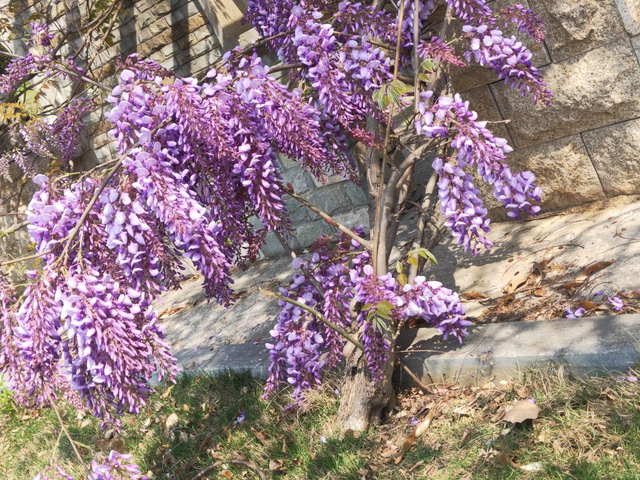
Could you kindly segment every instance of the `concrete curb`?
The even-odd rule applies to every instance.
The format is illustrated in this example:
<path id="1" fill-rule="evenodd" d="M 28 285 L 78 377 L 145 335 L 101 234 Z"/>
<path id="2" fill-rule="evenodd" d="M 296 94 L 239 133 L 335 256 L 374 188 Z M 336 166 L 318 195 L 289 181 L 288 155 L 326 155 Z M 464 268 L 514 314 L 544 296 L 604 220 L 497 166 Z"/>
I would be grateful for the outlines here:
<path id="1" fill-rule="evenodd" d="M 469 335 L 461 346 L 455 339 L 444 340 L 432 329 L 416 329 L 404 331 L 399 340 L 399 349 L 404 351 L 401 358 L 423 383 L 446 383 L 481 384 L 493 376 L 497 381 L 515 377 L 528 368 L 543 366 L 551 362 L 556 362 L 567 366 L 573 375 L 580 376 L 601 372 L 615 371 L 623 372 L 636 365 L 640 359 L 640 314 L 570 319 L 480 325 L 469 328 Z M 399 372 L 401 384 L 411 384 L 411 379 L 407 375 Z"/>
<path id="2" fill-rule="evenodd" d="M 250 372 L 253 377 L 265 379 L 269 374 L 268 370 L 269 362 L 269 354 L 263 343 L 254 344 L 250 343 L 221 345 L 204 354 L 197 351 L 182 350 L 173 352 L 184 372 L 203 370 L 208 373 L 217 373 L 226 371 L 243 372 Z"/>
<path id="3" fill-rule="evenodd" d="M 481 325 L 469 327 L 469 335 L 461 346 L 455 339 L 444 340 L 433 328 L 410 329 L 401 334 L 398 344 L 403 362 L 426 384 L 441 383 L 481 384 L 491 377 L 498 381 L 514 377 L 527 368 L 543 366 L 551 362 L 565 364 L 572 373 L 579 376 L 606 371 L 626 371 L 640 362 L 640 315 L 612 316 Z M 249 371 L 255 378 L 267 378 L 269 362 L 268 353 L 262 343 L 256 344 L 246 343 L 219 346 L 205 353 L 193 350 L 180 350 L 174 352 L 184 370 L 203 370 L 208 372 L 233 371 Z M 397 371 L 401 385 L 410 386 L 413 382 L 403 371 Z"/>

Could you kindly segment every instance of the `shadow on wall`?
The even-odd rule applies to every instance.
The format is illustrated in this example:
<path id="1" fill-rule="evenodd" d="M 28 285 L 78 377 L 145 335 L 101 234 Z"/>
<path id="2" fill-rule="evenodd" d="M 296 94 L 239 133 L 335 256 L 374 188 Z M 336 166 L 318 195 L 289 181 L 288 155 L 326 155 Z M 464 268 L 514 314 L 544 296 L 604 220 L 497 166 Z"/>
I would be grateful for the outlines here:
<path id="1" fill-rule="evenodd" d="M 194 0 L 199 4 L 209 20 L 220 43 L 225 51 L 230 49 L 238 45 L 240 35 L 252 28 L 251 25 L 242 21 L 247 9 L 247 2 L 243 0 Z"/>

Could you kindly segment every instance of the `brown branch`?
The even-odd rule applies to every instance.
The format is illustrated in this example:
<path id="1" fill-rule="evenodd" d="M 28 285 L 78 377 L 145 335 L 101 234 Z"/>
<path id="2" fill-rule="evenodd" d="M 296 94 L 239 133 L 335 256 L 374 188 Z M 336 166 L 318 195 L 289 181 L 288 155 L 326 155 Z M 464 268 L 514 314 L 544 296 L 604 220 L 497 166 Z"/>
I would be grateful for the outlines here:
<path id="1" fill-rule="evenodd" d="M 28 221 L 24 220 L 25 221 L 15 223 L 13 224 L 5 230 L 0 231 L 0 237 L 8 235 L 14 233 L 28 225 Z"/>
<path id="2" fill-rule="evenodd" d="M 402 360 L 398 357 L 398 360 L 401 365 L 403 369 L 410 377 L 424 392 L 424 393 L 428 394 L 432 394 L 433 392 L 414 374 Z M 398 353 L 400 352 L 395 352 Z"/>
<path id="3" fill-rule="evenodd" d="M 287 64 L 274 67 L 269 69 L 269 73 L 271 74 L 279 72 L 284 71 L 295 69 L 300 69 L 305 67 L 306 66 L 302 63 L 296 63 L 292 64 Z"/>
<path id="4" fill-rule="evenodd" d="M 291 189 L 287 189 L 285 192 L 309 209 L 324 219 L 329 225 L 333 226 L 357 242 L 365 248 L 371 250 L 371 242 L 361 237 L 347 227 L 339 223 L 326 213 L 302 197 L 294 193 Z"/>
<path id="5" fill-rule="evenodd" d="M 359 349 L 364 351 L 364 347 L 361 342 L 360 342 L 340 327 L 332 323 L 318 311 L 302 303 L 287 297 L 260 288 L 259 291 L 266 295 L 274 297 L 303 309 L 315 316 L 318 320 L 350 342 Z"/>
<path id="6" fill-rule="evenodd" d="M 376 200 L 376 205 L 375 228 L 373 231 L 372 243 L 373 247 L 372 257 L 373 268 L 376 275 L 383 275 L 387 272 L 386 257 L 384 263 L 380 263 L 380 254 L 386 252 L 386 231 L 383 231 L 383 221 L 382 217 L 383 205 L 384 180 L 386 167 L 388 160 L 388 154 L 387 152 L 390 138 L 394 112 L 394 104 L 392 103 L 389 108 L 389 112 L 385 135 L 383 151 L 383 158 L 378 180 L 378 194 Z M 405 0 L 401 0 L 401 4 L 399 14 L 397 31 L 394 74 L 393 79 L 397 81 L 398 75 L 400 54 L 402 33 L 402 25 L 404 16 L 405 4 Z"/>
<path id="7" fill-rule="evenodd" d="M 425 196 L 420 210 L 420 214 L 416 231 L 412 245 L 412 250 L 416 250 L 422 247 L 425 229 L 429 218 L 432 214 L 435 203 L 435 192 L 438 179 L 438 174 L 434 169 L 425 189 Z M 413 255 L 417 258 L 418 262 L 411 264 L 408 278 L 408 282 L 413 282 L 418 273 L 418 267 L 420 263 L 420 258 L 417 254 Z"/>
<path id="8" fill-rule="evenodd" d="M 88 467 L 84 460 L 77 449 L 76 444 L 70 435 L 62 418 L 58 408 L 48 390 L 46 393 L 57 418 L 62 429 L 70 443 L 75 454 L 83 468 L 91 475 L 91 471 Z"/>
<path id="9" fill-rule="evenodd" d="M 293 31 L 285 31 L 272 36 L 266 37 L 253 43 L 242 50 L 233 53 L 233 57 L 238 57 L 246 54 L 257 48 L 266 44 L 271 41 L 284 36 L 289 35 L 293 33 Z M 214 67 L 222 65 L 229 60 L 220 59 L 213 64 L 213 68 Z"/>

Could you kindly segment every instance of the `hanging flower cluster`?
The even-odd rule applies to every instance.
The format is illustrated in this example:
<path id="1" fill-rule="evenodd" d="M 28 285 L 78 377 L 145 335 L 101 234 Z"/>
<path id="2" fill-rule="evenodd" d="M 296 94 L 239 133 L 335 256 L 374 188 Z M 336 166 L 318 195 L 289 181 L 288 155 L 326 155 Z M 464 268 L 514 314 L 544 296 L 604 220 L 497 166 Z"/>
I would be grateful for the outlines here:
<path id="1" fill-rule="evenodd" d="M 310 248 L 315 251 L 309 260 L 294 259 L 293 266 L 302 272 L 295 275 L 289 286 L 281 289 L 282 296 L 302 304 L 320 313 L 332 325 L 349 332 L 361 342 L 371 377 L 376 380 L 382 377 L 389 353 L 389 336 L 404 322 L 412 318 L 422 318 L 428 324 L 436 327 L 445 337 L 452 335 L 461 341 L 470 322 L 464 318 L 465 311 L 457 294 L 444 287 L 438 282 L 426 281 L 424 277 L 417 277 L 413 283 L 402 286 L 390 273 L 379 277 L 374 275 L 369 256 L 357 242 L 342 234 L 336 241 L 326 235 Z M 345 338 L 311 312 L 284 300 L 280 300 L 281 312 L 277 324 L 271 332 L 274 341 L 267 344 L 271 359 L 265 396 L 271 394 L 282 382 L 294 386 L 293 399 L 300 399 L 305 389 L 320 383 L 324 371 L 336 365 L 343 357 Z M 352 307 L 355 303 L 357 311 L 352 325 Z"/>
<path id="2" fill-rule="evenodd" d="M 74 99 L 58 108 L 55 116 L 47 118 L 35 118 L 17 104 L 11 102 L 6 108 L 16 108 L 17 113 L 8 117 L 13 146 L 0 154 L 0 175 L 10 181 L 9 164 L 14 161 L 26 175 L 31 176 L 35 174 L 31 165 L 34 156 L 51 160 L 56 159 L 66 163 L 77 155 L 78 142 L 84 127 L 83 117 L 98 107 L 97 103 L 93 97 L 83 95 Z M 22 86 L 32 78 L 46 78 L 45 82 L 52 78 L 73 79 L 83 84 L 83 69 L 76 64 L 72 57 L 62 60 L 57 59 L 52 43 L 53 36 L 47 24 L 37 22 L 31 24 L 31 35 L 26 42 L 35 52 L 29 52 L 26 56 L 14 58 L 10 61 L 0 79 L 0 94 L 8 96 L 15 95 L 16 90 Z M 32 117 L 24 122 L 22 116 Z"/>
<path id="3" fill-rule="evenodd" d="M 506 155 L 512 150 L 505 139 L 496 137 L 492 133 L 486 126 L 486 122 L 479 121 L 477 113 L 469 109 L 469 102 L 464 102 L 458 93 L 453 97 L 445 96 L 439 97 L 433 105 L 429 105 L 434 92 L 428 91 L 423 94 L 415 124 L 416 131 L 428 137 L 451 138 L 451 147 L 456 153 L 449 159 L 436 158 L 432 165 L 440 175 L 438 186 L 441 209 L 447 219 L 446 225 L 453 230 L 455 236 L 459 238 L 459 243 L 477 253 L 478 243 L 490 248 L 491 242 L 480 232 L 489 232 L 489 221 L 486 217 L 487 212 L 479 195 L 479 190 L 474 186 L 473 179 L 464 169 L 475 166 L 477 172 L 484 181 L 493 185 L 494 196 L 505 206 L 510 217 L 518 218 L 519 212 L 534 214 L 539 213 L 540 207 L 530 202 L 541 200 L 541 189 L 535 185 L 535 176 L 529 172 L 513 174 L 506 164 Z"/>
<path id="4" fill-rule="evenodd" d="M 202 272 L 206 294 L 223 304 L 232 302 L 230 268 L 254 259 L 265 232 L 255 231 L 248 218 L 256 215 L 267 229 L 288 233 L 282 181 L 276 169 L 276 152 L 294 157 L 321 179 L 328 170 L 355 177 L 355 166 L 346 152 L 343 139 L 316 108 L 303 100 L 300 91 L 290 92 L 272 78 L 257 56 L 230 65 L 228 71 L 210 72 L 206 83 L 166 76 L 159 65 L 135 57 L 125 60 L 119 83 L 108 99 L 112 106 L 108 116 L 120 155 L 119 168 L 105 185 L 91 178 L 51 180 L 41 175 L 34 179 L 41 186 L 28 207 L 29 232 L 44 263 L 42 270 L 30 274 L 35 282 L 26 289 L 23 301 L 13 310 L 1 335 L 8 336 L 6 370 L 11 384 L 23 391 L 21 398 L 36 405 L 47 404 L 61 392 L 75 391 L 94 414 L 118 426 L 118 414 L 139 411 L 152 391 L 147 383 L 153 375 L 171 380 L 177 371 L 151 303 L 165 289 L 177 287 L 182 279 L 180 257 L 188 258 Z M 59 118 L 58 128 L 73 123 Z"/>
<path id="5" fill-rule="evenodd" d="M 530 91 L 535 103 L 539 98 L 545 103 L 550 104 L 551 92 L 547 89 L 539 71 L 533 64 L 531 51 L 513 36 L 505 37 L 501 30 L 491 28 L 486 24 L 478 26 L 466 25 L 462 28 L 469 40 L 470 49 L 465 54 L 465 58 L 469 61 L 473 58 L 477 63 L 493 70 L 498 74 L 498 78 L 503 79 L 513 88 L 518 88 L 524 97 Z"/>

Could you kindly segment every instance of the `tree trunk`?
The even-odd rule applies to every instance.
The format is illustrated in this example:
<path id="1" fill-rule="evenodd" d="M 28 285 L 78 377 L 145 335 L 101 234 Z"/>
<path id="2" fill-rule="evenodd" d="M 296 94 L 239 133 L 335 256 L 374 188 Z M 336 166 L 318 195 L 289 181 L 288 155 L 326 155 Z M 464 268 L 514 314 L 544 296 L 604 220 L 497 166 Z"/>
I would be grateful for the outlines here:
<path id="1" fill-rule="evenodd" d="M 349 430 L 358 431 L 363 431 L 380 421 L 383 411 L 392 404 L 395 399 L 395 394 L 392 382 L 394 363 L 393 355 L 390 356 L 386 363 L 383 378 L 378 381 L 373 381 L 365 358 L 362 351 L 356 350 L 346 358 L 346 377 L 341 392 L 342 396 L 337 417 L 337 423 L 343 431 Z"/>

